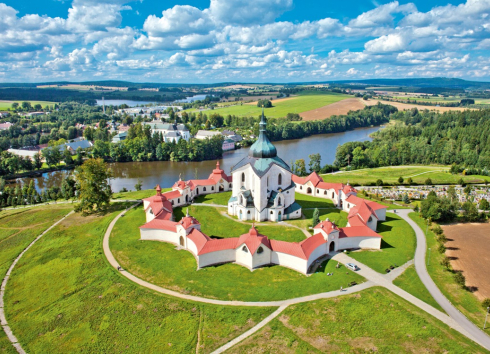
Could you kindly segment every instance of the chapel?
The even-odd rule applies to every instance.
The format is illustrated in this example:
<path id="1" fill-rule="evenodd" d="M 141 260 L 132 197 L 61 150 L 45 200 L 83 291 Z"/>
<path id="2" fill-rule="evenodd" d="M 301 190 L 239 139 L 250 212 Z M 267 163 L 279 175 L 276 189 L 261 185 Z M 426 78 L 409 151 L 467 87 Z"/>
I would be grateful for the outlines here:
<path id="1" fill-rule="evenodd" d="M 231 172 L 233 181 L 232 195 L 228 203 L 228 213 L 237 217 L 242 220 L 269 221 L 279 221 L 300 218 L 302 214 L 300 205 L 295 202 L 295 184 L 292 179 L 293 175 L 287 163 L 277 156 L 277 151 L 266 135 L 266 123 L 263 110 L 260 124 L 260 133 L 258 139 L 251 147 L 247 156 L 245 157 L 233 167 Z"/>

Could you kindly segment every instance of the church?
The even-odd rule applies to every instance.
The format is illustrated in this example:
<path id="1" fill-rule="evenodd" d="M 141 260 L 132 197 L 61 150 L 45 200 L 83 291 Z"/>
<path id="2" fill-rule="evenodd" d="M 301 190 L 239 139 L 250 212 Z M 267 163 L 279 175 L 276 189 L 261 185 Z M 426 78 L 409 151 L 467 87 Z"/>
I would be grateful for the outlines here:
<path id="1" fill-rule="evenodd" d="M 290 168 L 277 154 L 275 146 L 271 143 L 266 134 L 266 124 L 263 111 L 260 123 L 260 133 L 258 139 L 251 147 L 247 155 L 231 169 L 233 184 L 232 195 L 228 203 L 228 214 L 236 216 L 241 220 L 270 221 L 277 221 L 300 218 L 302 214 L 300 205 L 295 202 L 295 185 Z"/>

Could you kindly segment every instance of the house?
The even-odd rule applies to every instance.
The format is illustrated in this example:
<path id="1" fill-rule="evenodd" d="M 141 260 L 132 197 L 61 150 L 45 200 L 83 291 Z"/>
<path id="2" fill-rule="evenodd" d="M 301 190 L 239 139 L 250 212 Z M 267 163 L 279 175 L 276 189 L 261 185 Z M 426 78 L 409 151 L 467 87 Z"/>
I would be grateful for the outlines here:
<path id="1" fill-rule="evenodd" d="M 0 130 L 8 130 L 11 126 L 15 125 L 9 122 L 5 122 L 7 123 L 0 123 Z"/>
<path id="2" fill-rule="evenodd" d="M 126 130 L 125 132 L 121 132 L 115 135 L 112 139 L 112 143 L 116 143 L 120 142 L 124 140 L 126 140 L 128 133 Z"/>
<path id="3" fill-rule="evenodd" d="M 224 139 L 222 147 L 223 151 L 227 151 L 234 150 L 235 148 L 235 141 L 230 139 Z"/>
<path id="4" fill-rule="evenodd" d="M 39 153 L 40 153 L 40 150 L 38 149 L 8 149 L 7 151 L 13 154 L 14 155 L 22 157 L 28 157 L 32 160 L 34 160 L 34 156 Z"/>
<path id="5" fill-rule="evenodd" d="M 205 139 L 211 138 L 215 136 L 219 136 L 222 135 L 221 132 L 217 131 L 199 130 L 195 136 L 196 139 L 204 140 Z"/>
<path id="6" fill-rule="evenodd" d="M 152 134 L 157 133 L 161 133 L 164 141 L 167 142 L 173 142 L 177 143 L 181 138 L 187 141 L 191 140 L 190 139 L 190 133 L 187 127 L 183 124 L 163 123 L 159 121 L 154 121 L 150 122 L 146 122 L 142 124 L 145 126 L 147 125 L 151 127 Z"/>

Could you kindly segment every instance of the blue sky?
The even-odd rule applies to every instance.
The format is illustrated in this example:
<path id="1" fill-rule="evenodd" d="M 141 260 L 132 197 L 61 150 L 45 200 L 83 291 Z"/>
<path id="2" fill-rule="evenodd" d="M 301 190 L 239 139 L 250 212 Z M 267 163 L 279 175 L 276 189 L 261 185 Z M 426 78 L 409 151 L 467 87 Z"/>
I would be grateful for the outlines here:
<path id="1" fill-rule="evenodd" d="M 131 1 L 123 0 L 0 0 L 0 82 L 20 81 L 31 82 L 64 80 L 75 81 L 116 79 L 143 82 L 207 83 L 228 81 L 241 82 L 275 82 L 320 81 L 349 79 L 423 77 L 443 76 L 485 81 L 490 81 L 490 0 L 444 1 L 411 1 L 253 0 L 172 1 L 142 0 Z"/>

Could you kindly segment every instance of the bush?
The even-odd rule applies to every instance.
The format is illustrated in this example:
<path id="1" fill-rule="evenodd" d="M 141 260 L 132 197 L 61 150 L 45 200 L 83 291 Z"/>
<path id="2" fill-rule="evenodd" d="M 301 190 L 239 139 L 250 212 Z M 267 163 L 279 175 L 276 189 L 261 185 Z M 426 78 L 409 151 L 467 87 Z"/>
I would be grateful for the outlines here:
<path id="1" fill-rule="evenodd" d="M 447 242 L 447 239 L 445 235 L 444 234 L 440 234 L 439 236 L 438 234 L 437 241 L 442 244 L 443 244 Z"/>
<path id="2" fill-rule="evenodd" d="M 433 184 L 431 179 L 429 178 L 428 177 L 425 181 L 425 185 L 432 185 Z"/>
<path id="3" fill-rule="evenodd" d="M 441 265 L 445 267 L 445 268 L 449 270 L 451 266 L 449 257 L 445 256 L 441 261 Z"/>
<path id="4" fill-rule="evenodd" d="M 398 181 L 401 185 L 404 181 L 404 179 L 401 175 L 398 179 Z"/>
<path id="5" fill-rule="evenodd" d="M 466 287 L 465 286 L 465 282 L 466 282 L 465 276 L 461 273 L 459 272 L 454 274 L 454 279 L 457 284 L 462 288 Z"/>
<path id="6" fill-rule="evenodd" d="M 482 302 L 482 306 L 484 309 L 488 309 L 486 308 L 490 307 L 490 298 L 487 298 L 483 300 Z"/>
<path id="7" fill-rule="evenodd" d="M 409 185 L 413 184 L 413 181 L 411 177 L 409 177 L 406 182 L 407 182 L 408 186 Z"/>
<path id="8" fill-rule="evenodd" d="M 376 182 L 376 186 L 382 186 L 383 185 L 383 181 L 380 179 L 379 178 Z"/>
<path id="9" fill-rule="evenodd" d="M 443 254 L 444 252 L 445 254 L 446 249 L 445 245 L 441 243 L 440 245 L 439 243 L 438 249 L 439 253 Z"/>
<path id="10" fill-rule="evenodd" d="M 443 232 L 442 228 L 438 225 L 437 224 L 435 225 L 431 228 L 433 232 L 437 235 L 441 235 Z"/>

